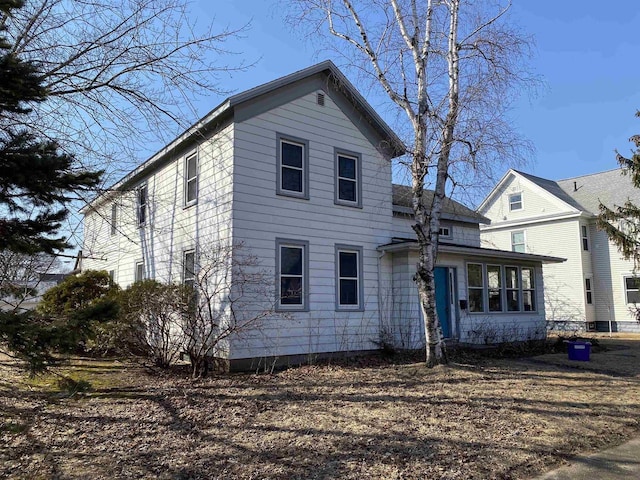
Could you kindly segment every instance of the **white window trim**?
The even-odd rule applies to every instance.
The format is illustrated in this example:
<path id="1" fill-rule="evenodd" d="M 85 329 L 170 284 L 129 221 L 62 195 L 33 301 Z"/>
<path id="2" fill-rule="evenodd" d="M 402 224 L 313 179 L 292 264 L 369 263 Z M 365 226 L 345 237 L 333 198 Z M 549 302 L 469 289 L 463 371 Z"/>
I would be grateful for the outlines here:
<path id="1" fill-rule="evenodd" d="M 628 301 L 628 292 L 631 291 L 636 291 L 640 292 L 640 286 L 639 284 L 637 289 L 627 289 L 626 279 L 631 278 L 639 278 L 634 275 L 635 274 L 629 273 L 631 274 L 624 274 L 622 280 L 623 284 L 622 284 L 624 295 L 624 300 L 626 305 L 637 305 L 637 303 L 633 303 Z"/>
<path id="2" fill-rule="evenodd" d="M 467 294 L 468 310 L 470 314 L 483 314 L 488 310 L 487 301 L 487 286 L 486 271 L 485 264 L 480 263 L 476 262 L 467 262 L 465 265 L 465 271 L 467 290 Z M 469 275 L 469 265 L 476 265 L 480 266 L 481 271 L 482 285 L 481 287 L 475 286 L 470 286 Z M 478 291 L 482 291 L 482 310 L 474 311 L 471 310 L 470 293 L 471 290 Z"/>
<path id="3" fill-rule="evenodd" d="M 521 269 L 523 267 L 516 265 L 503 265 L 504 275 L 505 301 L 505 313 L 521 313 L 523 308 L 522 286 Z M 507 268 L 512 268 L 516 270 L 516 288 L 509 288 L 507 285 L 507 276 L 506 272 Z M 508 302 L 508 292 L 515 291 L 517 295 L 518 303 L 518 310 L 510 310 Z"/>
<path id="4" fill-rule="evenodd" d="M 582 251 L 589 251 L 590 244 L 589 233 L 589 229 L 588 225 L 582 225 L 581 223 L 580 227 L 581 245 Z"/>
<path id="5" fill-rule="evenodd" d="M 193 254 L 194 258 L 193 273 L 192 271 L 193 278 L 190 279 L 195 283 L 196 274 L 197 268 L 197 261 L 196 250 L 193 248 L 183 250 L 182 255 L 182 284 L 185 285 L 188 280 L 186 267 L 187 265 L 187 255 Z"/>
<path id="6" fill-rule="evenodd" d="M 524 230 L 518 230 L 510 232 L 511 247 L 511 251 L 514 252 L 519 252 L 513 248 L 516 245 L 522 245 L 523 247 L 523 251 L 518 253 L 526 253 L 526 231 Z M 522 237 L 523 237 L 522 243 L 519 243 L 515 244 L 513 240 L 514 233 L 515 234 L 519 234 L 517 233 L 522 233 Z"/>
<path id="7" fill-rule="evenodd" d="M 309 242 L 303 240 L 280 238 L 276 238 L 276 291 L 276 311 L 294 311 L 309 312 Z M 302 292 L 302 304 L 298 305 L 294 304 L 281 304 L 281 251 L 282 247 L 299 248 L 302 250 L 302 278 L 301 282 Z"/>
<path id="8" fill-rule="evenodd" d="M 146 268 L 144 260 L 139 260 L 135 262 L 134 273 L 134 282 L 137 282 L 145 280 L 147 275 Z M 140 265 L 141 267 L 142 265 L 142 274 L 140 279 L 138 273 Z"/>
<path id="9" fill-rule="evenodd" d="M 439 228 L 439 238 L 446 239 L 452 239 L 453 237 L 453 228 L 451 225 L 445 224 L 446 225 L 441 225 Z"/>
<path id="10" fill-rule="evenodd" d="M 335 305 L 336 311 L 364 311 L 363 269 L 363 247 L 343 244 L 335 244 L 335 278 L 336 290 Z M 355 278 L 357 290 L 357 304 L 340 304 L 340 282 L 343 278 L 346 279 L 353 280 L 353 277 L 340 277 L 340 268 L 339 257 L 341 252 L 348 253 L 357 253 L 357 277 Z"/>
<path id="11" fill-rule="evenodd" d="M 469 309 L 469 313 L 473 315 L 481 314 L 486 315 L 523 314 L 530 314 L 538 312 L 537 285 L 536 268 L 532 266 L 522 265 L 513 265 L 493 264 L 474 262 L 467 262 L 465 265 L 465 271 L 467 286 L 467 292 Z M 474 287 L 470 286 L 468 269 L 469 265 L 481 265 L 483 284 L 482 289 L 483 311 L 471 311 L 470 306 L 470 291 L 473 290 L 479 291 L 481 287 Z M 502 310 L 498 311 L 493 311 L 489 309 L 489 294 L 488 271 L 488 267 L 499 267 L 501 274 L 501 304 Z M 506 268 L 516 268 L 517 274 L 518 285 L 517 289 L 507 288 L 506 275 Z M 517 291 L 519 304 L 519 310 L 509 310 L 507 300 L 507 291 Z M 522 273 L 523 268 L 532 270 L 532 278 L 533 288 L 525 289 L 523 284 Z M 531 291 L 532 293 L 533 310 L 524 310 L 524 292 Z"/>
<path id="12" fill-rule="evenodd" d="M 509 211 L 519 211 L 524 209 L 524 196 L 522 191 L 518 192 L 513 192 L 508 194 L 508 199 Z M 518 195 L 520 195 L 520 199 L 518 202 L 514 202 L 512 201 L 512 197 Z M 514 204 L 518 204 L 519 203 L 520 204 L 520 208 L 513 208 Z"/>
<path id="13" fill-rule="evenodd" d="M 276 194 L 286 196 L 309 200 L 309 141 L 304 139 L 280 133 L 276 133 L 277 146 L 276 151 Z M 282 161 L 282 143 L 288 143 L 294 145 L 301 146 L 303 150 L 302 155 L 302 168 L 298 170 L 302 171 L 302 192 L 284 189 L 282 186 L 283 175 L 282 174 L 283 168 L 298 169 L 297 167 L 283 166 Z"/>
<path id="14" fill-rule="evenodd" d="M 334 203 L 337 205 L 352 206 L 350 207 L 362 208 L 362 155 L 356 152 L 350 151 L 343 149 L 334 148 Z M 348 178 L 339 176 L 339 157 L 342 157 L 355 160 L 355 179 Z M 341 179 L 347 181 L 355 182 L 356 186 L 355 185 L 356 200 L 352 201 L 339 198 L 339 183 Z"/>
<path id="15" fill-rule="evenodd" d="M 199 175 L 200 161 L 198 151 L 197 149 L 185 155 L 183 163 L 184 172 L 183 199 L 185 208 L 197 203 L 199 191 Z M 188 164 L 190 159 L 195 158 L 195 175 L 192 177 L 188 177 Z M 190 200 L 188 198 L 188 187 L 190 182 L 195 182 L 195 198 Z"/>
<path id="16" fill-rule="evenodd" d="M 593 302 L 594 296 L 594 291 L 593 276 L 589 275 L 585 277 L 584 281 L 585 289 L 585 301 L 586 305 L 592 305 L 595 303 Z M 589 292 L 591 295 L 591 301 L 589 301 Z M 589 285 L 586 285 L 588 281 Z"/>
<path id="17" fill-rule="evenodd" d="M 487 264 L 483 266 L 486 272 L 486 280 L 487 302 L 487 311 L 492 314 L 497 313 L 501 313 L 505 311 L 504 307 L 505 293 L 506 282 L 505 281 L 504 268 L 502 265 L 494 264 Z M 500 310 L 490 310 L 490 296 L 489 294 L 491 290 L 497 290 L 490 287 L 489 282 L 489 267 L 497 267 L 498 269 L 500 282 L 498 290 L 500 294 Z"/>

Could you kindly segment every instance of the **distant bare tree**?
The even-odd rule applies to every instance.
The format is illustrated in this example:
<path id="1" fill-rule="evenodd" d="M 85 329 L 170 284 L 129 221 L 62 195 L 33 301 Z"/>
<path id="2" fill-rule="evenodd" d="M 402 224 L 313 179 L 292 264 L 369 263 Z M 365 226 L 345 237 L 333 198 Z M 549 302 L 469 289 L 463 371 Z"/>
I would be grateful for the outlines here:
<path id="1" fill-rule="evenodd" d="M 315 34 L 326 28 L 336 42 L 338 54 L 354 67 L 371 75 L 408 120 L 409 167 L 411 174 L 415 233 L 420 246 L 416 279 L 425 325 L 427 366 L 448 362 L 435 303 L 434 269 L 438 247 L 438 235 L 444 198 L 456 187 L 460 188 L 486 182 L 485 176 L 490 176 L 497 164 L 518 159 L 525 144 L 515 134 L 505 114 L 518 90 L 529 82 L 523 58 L 528 52 L 529 40 L 506 21 L 510 4 L 509 0 L 377 0 L 373 1 L 345 0 L 295 0 L 289 2 L 291 9 L 290 21 L 297 26 L 306 23 Z M 426 185 L 436 193 L 426 201 L 423 193 Z"/>
<path id="2" fill-rule="evenodd" d="M 23 58 L 37 63 L 48 93 L 48 100 L 35 108 L 27 122 L 12 118 L 1 118 L 2 123 L 20 121 L 20 125 L 56 140 L 66 151 L 108 169 L 107 174 L 114 174 L 113 160 L 126 161 L 138 160 L 139 153 L 155 140 L 166 142 L 165 136 L 175 137 L 178 127 L 183 128 L 192 123 L 194 115 L 193 100 L 199 96 L 222 92 L 219 87 L 220 76 L 245 66 L 242 61 L 234 62 L 224 48 L 224 43 L 242 32 L 245 27 L 217 29 L 210 25 L 199 28 L 189 11 L 190 3 L 186 0 L 33 0 L 11 13 L 0 13 L 0 26 L 5 28 L 14 53 Z M 132 169 L 129 164 L 119 166 L 125 171 Z"/>

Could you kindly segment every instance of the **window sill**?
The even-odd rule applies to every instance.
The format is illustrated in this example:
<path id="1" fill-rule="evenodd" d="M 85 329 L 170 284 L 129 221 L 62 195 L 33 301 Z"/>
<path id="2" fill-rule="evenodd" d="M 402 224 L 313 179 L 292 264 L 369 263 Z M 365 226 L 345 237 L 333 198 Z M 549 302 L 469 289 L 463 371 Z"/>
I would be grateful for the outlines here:
<path id="1" fill-rule="evenodd" d="M 282 190 L 278 190 L 277 192 L 276 190 L 276 195 L 285 197 L 301 199 L 302 200 L 309 200 L 310 198 L 308 194 L 303 193 L 291 192 Z"/>
<path id="2" fill-rule="evenodd" d="M 334 204 L 339 206 L 343 206 L 352 208 L 363 209 L 363 207 L 361 203 L 350 202 L 341 200 L 335 200 L 334 198 Z"/>
<path id="3" fill-rule="evenodd" d="M 198 204 L 198 202 L 199 201 L 195 200 L 191 202 L 187 204 L 186 203 L 183 207 L 183 210 L 186 210 Z"/>

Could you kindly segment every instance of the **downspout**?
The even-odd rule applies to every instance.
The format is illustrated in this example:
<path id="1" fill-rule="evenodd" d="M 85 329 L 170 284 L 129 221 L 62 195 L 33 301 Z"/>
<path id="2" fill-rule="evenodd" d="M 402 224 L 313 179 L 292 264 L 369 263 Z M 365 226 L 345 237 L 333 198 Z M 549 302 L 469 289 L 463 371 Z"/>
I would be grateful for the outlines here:
<path id="1" fill-rule="evenodd" d="M 379 336 L 379 340 L 382 340 L 383 324 L 382 302 L 381 279 L 381 259 L 385 256 L 386 252 L 384 250 L 378 254 L 377 259 L 377 264 L 378 286 L 377 290 L 378 296 L 378 308 L 379 326 L 379 330 L 378 332 Z"/>

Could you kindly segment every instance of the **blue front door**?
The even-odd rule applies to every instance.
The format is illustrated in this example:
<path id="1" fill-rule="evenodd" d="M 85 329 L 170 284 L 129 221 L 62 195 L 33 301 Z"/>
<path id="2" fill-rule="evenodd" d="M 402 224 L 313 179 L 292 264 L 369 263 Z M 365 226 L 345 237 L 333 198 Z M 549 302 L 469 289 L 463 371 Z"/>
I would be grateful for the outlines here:
<path id="1" fill-rule="evenodd" d="M 436 267 L 434 271 L 436 303 L 436 306 L 438 317 L 440 321 L 444 337 L 448 339 L 451 335 L 450 312 L 451 307 L 450 302 L 450 292 L 449 269 L 446 267 Z"/>

